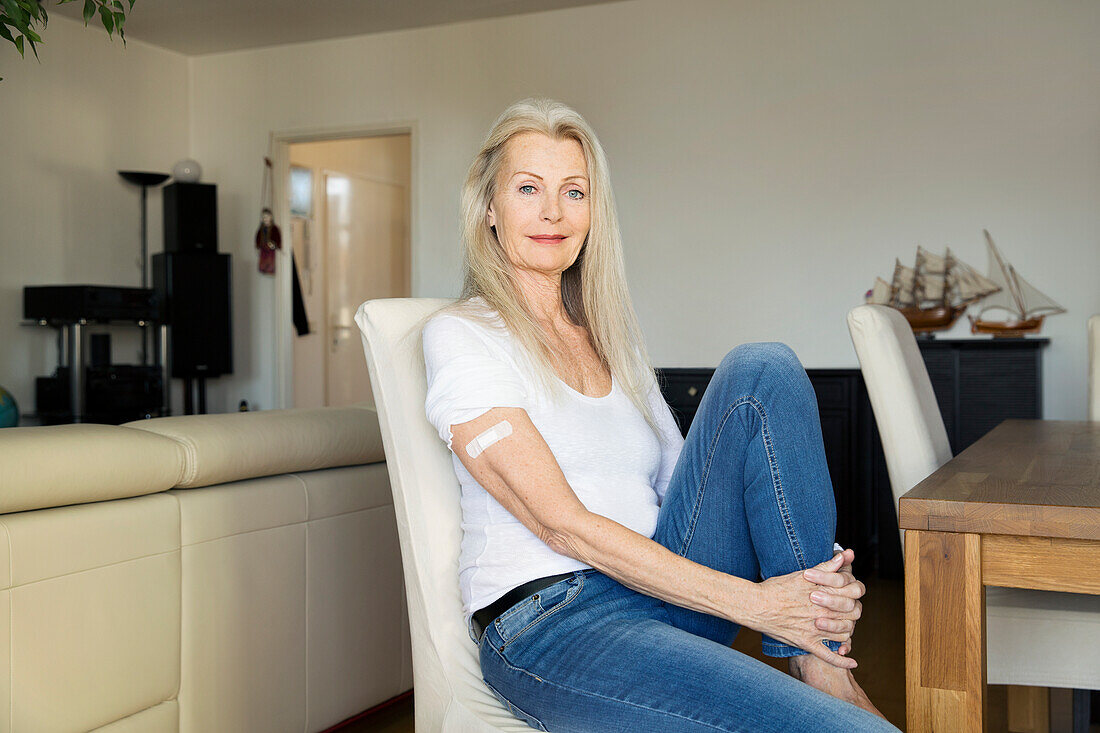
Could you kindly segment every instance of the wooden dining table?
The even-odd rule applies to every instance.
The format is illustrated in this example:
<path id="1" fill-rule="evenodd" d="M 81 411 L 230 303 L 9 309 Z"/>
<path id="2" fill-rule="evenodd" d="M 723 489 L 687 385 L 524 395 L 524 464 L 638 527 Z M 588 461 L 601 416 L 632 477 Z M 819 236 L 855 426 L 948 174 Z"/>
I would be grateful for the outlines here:
<path id="1" fill-rule="evenodd" d="M 907 731 L 982 731 L 987 700 L 985 670 L 985 586 L 997 586 L 1100 595 L 1100 422 L 1006 420 L 922 481 L 899 500 L 899 524 L 905 531 L 905 602 Z"/>

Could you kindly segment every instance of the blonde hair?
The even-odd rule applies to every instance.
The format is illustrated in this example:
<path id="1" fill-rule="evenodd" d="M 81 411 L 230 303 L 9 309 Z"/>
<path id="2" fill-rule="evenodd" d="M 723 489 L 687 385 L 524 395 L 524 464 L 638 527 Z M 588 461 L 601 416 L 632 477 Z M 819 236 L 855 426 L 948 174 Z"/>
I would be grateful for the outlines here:
<path id="1" fill-rule="evenodd" d="M 574 139 L 583 149 L 589 182 L 590 229 L 575 262 L 561 274 L 561 296 L 566 313 L 575 324 L 586 328 L 595 351 L 654 431 L 660 434 L 646 396 L 656 379 L 626 285 L 621 236 L 611 187 L 607 159 L 594 131 L 578 112 L 557 101 L 531 98 L 512 104 L 497 119 L 471 165 L 462 192 L 462 210 L 464 254 L 464 285 L 459 301 L 444 307 L 485 322 L 481 309 L 469 301 L 478 296 L 498 314 L 527 357 L 537 379 L 555 400 L 561 396 L 563 385 L 554 368 L 560 357 L 547 343 L 541 327 L 515 285 L 513 267 L 486 216 L 496 190 L 497 178 L 505 160 L 507 142 L 518 135 L 535 131 L 556 140 Z"/>

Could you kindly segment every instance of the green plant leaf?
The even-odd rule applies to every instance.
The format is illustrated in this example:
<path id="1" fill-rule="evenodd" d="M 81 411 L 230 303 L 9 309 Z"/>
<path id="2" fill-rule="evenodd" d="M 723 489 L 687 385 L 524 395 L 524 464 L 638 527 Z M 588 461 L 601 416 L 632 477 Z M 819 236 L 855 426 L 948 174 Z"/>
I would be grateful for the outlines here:
<path id="1" fill-rule="evenodd" d="M 0 4 L 3 8 L 5 15 L 8 19 L 7 23 L 21 33 L 27 22 L 22 20 L 23 16 L 23 9 L 17 4 L 16 0 L 0 0 Z"/>
<path id="2" fill-rule="evenodd" d="M 83 15 L 85 27 L 95 14 L 95 5 L 93 0 L 84 0 Z"/>
<path id="3" fill-rule="evenodd" d="M 110 11 L 105 6 L 100 6 L 98 9 L 103 24 L 109 35 L 113 34 L 114 28 L 114 18 Z"/>
<path id="4" fill-rule="evenodd" d="M 15 40 L 13 36 L 7 26 L 5 22 L 0 18 L 0 37 L 14 44 Z"/>
<path id="5" fill-rule="evenodd" d="M 24 55 L 24 36 L 20 35 L 15 41 L 15 45 L 21 57 L 25 56 Z"/>
<path id="6" fill-rule="evenodd" d="M 130 8 L 130 10 L 132 10 L 136 0 L 128 0 Z"/>

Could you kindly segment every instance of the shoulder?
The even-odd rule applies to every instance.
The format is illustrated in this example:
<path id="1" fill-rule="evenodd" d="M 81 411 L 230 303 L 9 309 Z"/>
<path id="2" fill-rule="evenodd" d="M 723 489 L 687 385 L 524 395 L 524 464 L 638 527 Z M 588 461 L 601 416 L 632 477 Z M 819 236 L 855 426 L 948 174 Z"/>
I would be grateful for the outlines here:
<path id="1" fill-rule="evenodd" d="M 501 350 L 508 351 L 508 347 L 512 340 L 509 332 L 496 312 L 478 302 L 468 302 L 458 309 L 447 309 L 436 314 L 427 321 L 423 330 L 423 347 L 426 355 L 435 352 L 451 353 L 475 350 L 496 352 Z"/>

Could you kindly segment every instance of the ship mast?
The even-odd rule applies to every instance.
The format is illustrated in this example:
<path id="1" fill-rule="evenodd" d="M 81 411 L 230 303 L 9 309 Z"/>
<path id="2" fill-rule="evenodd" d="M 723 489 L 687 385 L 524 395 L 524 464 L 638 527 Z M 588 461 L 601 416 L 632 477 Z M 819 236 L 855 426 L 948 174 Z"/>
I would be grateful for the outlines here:
<path id="1" fill-rule="evenodd" d="M 1014 274 L 1006 264 L 995 245 L 988 231 L 983 229 L 989 250 L 1001 271 L 1007 288 L 1017 307 L 1019 318 L 1026 318 L 1026 308 Z"/>

